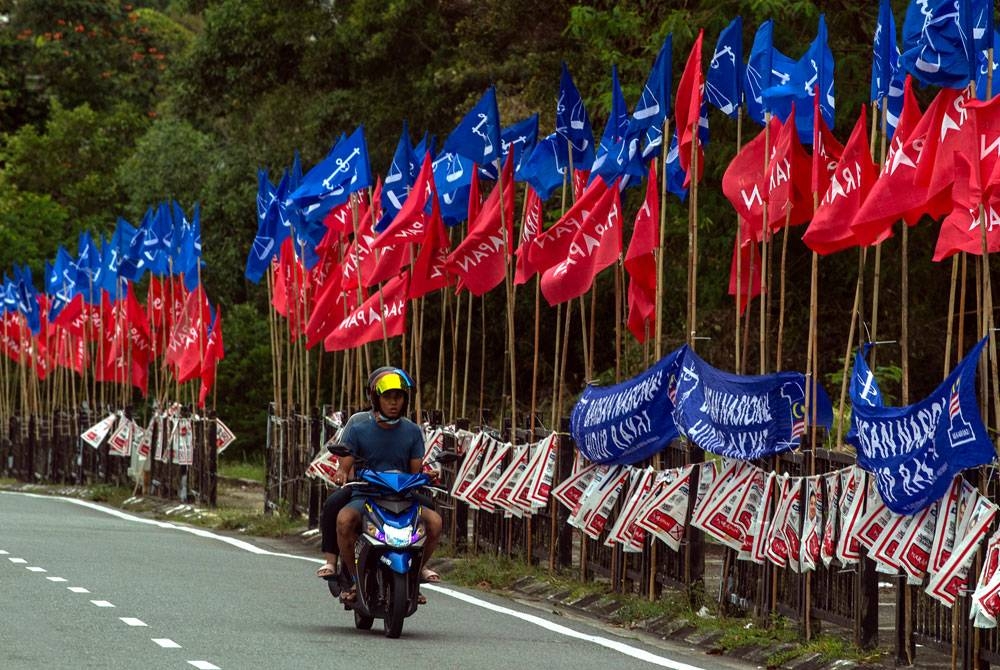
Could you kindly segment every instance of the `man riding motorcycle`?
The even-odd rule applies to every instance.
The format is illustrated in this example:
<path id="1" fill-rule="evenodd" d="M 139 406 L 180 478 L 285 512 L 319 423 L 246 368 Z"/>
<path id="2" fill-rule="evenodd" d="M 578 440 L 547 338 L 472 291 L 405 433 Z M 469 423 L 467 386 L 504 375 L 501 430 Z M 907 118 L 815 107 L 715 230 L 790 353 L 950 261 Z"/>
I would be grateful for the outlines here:
<path id="1" fill-rule="evenodd" d="M 400 471 L 415 474 L 420 472 L 424 451 L 424 440 L 422 430 L 405 416 L 413 386 L 412 380 L 401 368 L 383 367 L 372 372 L 368 380 L 368 392 L 372 410 L 355 413 L 348 421 L 339 440 L 352 454 L 341 458 L 333 481 L 341 486 L 349 480 L 356 459 L 363 459 L 365 468 L 377 471 Z M 358 492 L 353 494 L 336 516 L 337 546 L 342 557 L 354 556 L 354 547 L 359 535 L 365 495 Z M 425 581 L 438 581 L 438 575 L 427 568 L 426 564 L 438 544 L 442 528 L 442 520 L 438 513 L 424 504 L 420 512 L 427 534 L 423 550 L 422 576 Z M 326 535 L 330 525 L 328 520 L 324 519 L 324 550 L 328 563 L 316 573 L 322 577 L 332 576 L 336 557 L 328 548 L 332 548 Z M 353 561 L 344 560 L 352 585 L 340 594 L 344 602 L 352 602 L 356 596 L 356 576 Z M 324 507 L 324 515 L 334 510 L 329 502 Z M 417 602 L 426 601 L 421 594 Z"/>

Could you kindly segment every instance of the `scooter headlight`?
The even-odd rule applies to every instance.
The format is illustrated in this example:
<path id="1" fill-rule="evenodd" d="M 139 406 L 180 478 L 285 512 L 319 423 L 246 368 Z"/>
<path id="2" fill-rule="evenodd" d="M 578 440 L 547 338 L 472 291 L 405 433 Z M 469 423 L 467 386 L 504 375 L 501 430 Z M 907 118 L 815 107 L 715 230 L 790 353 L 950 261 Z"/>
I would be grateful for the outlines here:
<path id="1" fill-rule="evenodd" d="M 408 525 L 401 528 L 395 528 L 388 526 L 384 527 L 385 535 L 385 543 L 394 547 L 400 547 L 407 546 L 411 543 L 411 539 L 413 534 L 413 527 Z"/>

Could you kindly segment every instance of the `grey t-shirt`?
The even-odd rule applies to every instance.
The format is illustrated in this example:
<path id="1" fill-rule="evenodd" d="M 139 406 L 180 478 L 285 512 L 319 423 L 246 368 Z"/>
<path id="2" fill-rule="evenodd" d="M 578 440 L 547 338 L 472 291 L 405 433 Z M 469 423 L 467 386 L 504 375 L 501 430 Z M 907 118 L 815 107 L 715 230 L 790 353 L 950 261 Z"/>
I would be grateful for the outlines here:
<path id="1" fill-rule="evenodd" d="M 360 467 L 378 471 L 398 470 L 409 473 L 411 459 L 422 459 L 425 451 L 423 433 L 417 425 L 404 417 L 396 424 L 384 428 L 379 426 L 370 410 L 352 415 L 345 426 L 340 441 L 351 450 L 352 455 L 365 461 Z"/>

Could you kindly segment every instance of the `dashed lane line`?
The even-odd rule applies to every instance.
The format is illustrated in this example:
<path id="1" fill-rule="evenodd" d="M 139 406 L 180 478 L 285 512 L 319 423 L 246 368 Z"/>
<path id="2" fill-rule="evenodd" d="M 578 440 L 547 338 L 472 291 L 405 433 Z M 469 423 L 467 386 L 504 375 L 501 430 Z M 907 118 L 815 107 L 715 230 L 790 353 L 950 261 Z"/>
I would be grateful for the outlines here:
<path id="1" fill-rule="evenodd" d="M 148 625 L 141 620 L 137 618 L 129 617 L 119 617 L 122 622 L 129 626 L 136 627 L 145 627 Z"/>
<path id="2" fill-rule="evenodd" d="M 162 648 L 183 648 L 179 644 L 168 638 L 152 638 L 152 641 L 158 645 Z"/>
<path id="3" fill-rule="evenodd" d="M 98 607 L 105 608 L 113 608 L 116 606 L 110 602 L 106 600 L 91 600 L 90 602 L 94 605 Z"/>

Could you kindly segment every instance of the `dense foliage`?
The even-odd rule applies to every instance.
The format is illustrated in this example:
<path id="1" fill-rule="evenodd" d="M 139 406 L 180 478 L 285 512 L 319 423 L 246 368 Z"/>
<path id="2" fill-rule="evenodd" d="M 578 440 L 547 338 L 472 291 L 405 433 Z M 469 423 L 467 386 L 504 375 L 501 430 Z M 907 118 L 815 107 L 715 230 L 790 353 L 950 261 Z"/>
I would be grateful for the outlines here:
<path id="1" fill-rule="evenodd" d="M 552 131 L 560 61 L 568 62 L 599 134 L 610 107 L 610 69 L 617 63 L 627 100 L 633 104 L 664 36 L 673 33 L 675 85 L 699 26 L 706 28 L 706 60 L 719 30 L 738 12 L 744 17 L 746 51 L 759 22 L 774 17 L 776 47 L 797 58 L 813 37 L 820 10 L 825 12 L 837 68 L 837 134 L 843 141 L 868 93 L 871 36 L 878 4 L 773 0 L 667 3 L 648 0 L 618 0 L 581 5 L 567 0 L 168 0 L 127 3 L 104 0 L 12 0 L 2 4 L 0 30 L 0 267 L 25 262 L 38 272 L 60 243 L 72 244 L 80 230 L 109 235 L 118 215 L 137 222 L 147 206 L 165 198 L 201 203 L 208 293 L 226 312 L 228 357 L 219 368 L 219 411 L 240 435 L 260 436 L 271 376 L 265 288 L 243 280 L 243 264 L 255 230 L 256 169 L 267 167 L 275 177 L 300 150 L 306 168 L 320 159 L 339 135 L 364 122 L 375 171 L 387 166 L 404 118 L 417 138 L 424 130 L 441 139 L 490 83 L 496 83 L 502 119 L 508 123 L 540 111 L 542 132 Z M 732 302 L 725 294 L 736 217 L 721 195 L 720 177 L 736 149 L 738 124 L 713 112 L 706 174 L 698 195 L 701 254 L 699 301 L 701 349 L 718 367 L 732 366 Z M 921 326 L 914 350 L 916 388 L 929 388 L 939 376 L 946 295 L 946 269 L 928 262 L 934 235 L 925 227 L 914 232 L 911 317 Z M 822 260 L 821 346 L 824 371 L 836 372 L 844 355 L 858 257 L 853 251 Z M 809 256 L 794 234 L 789 246 L 785 367 L 804 368 Z M 688 206 L 669 200 L 667 334 L 673 344 L 683 341 Z M 880 333 L 898 333 L 899 248 L 890 240 L 882 256 Z M 614 283 L 608 275 L 599 284 L 597 370 L 606 380 L 615 363 L 611 334 Z M 474 319 L 473 343 L 485 326 L 488 351 L 504 351 L 501 294 L 486 299 L 487 319 Z M 487 403 L 498 405 L 502 377 L 499 357 L 490 357 L 485 382 Z M 530 389 L 532 342 L 518 337 L 519 387 Z M 519 331 L 530 330 L 533 290 L 518 292 Z M 583 385 L 583 371 L 573 371 L 565 380 L 572 395 Z M 539 378 L 543 388 L 552 384 L 552 361 L 542 361 Z M 625 216 L 630 220 L 640 196 L 637 188 L 629 192 Z M 437 338 L 426 353 L 425 369 L 436 369 Z M 426 329 L 437 333 L 436 310 L 428 309 Z M 631 372 L 638 368 L 639 349 L 629 347 Z M 552 312 L 542 310 L 547 333 L 554 333 Z M 478 348 L 473 346 L 473 384 L 478 383 Z M 548 220 L 559 214 L 556 197 L 546 206 Z M 741 141 L 758 131 L 745 121 Z M 897 21 L 905 6 L 896 1 Z"/>

